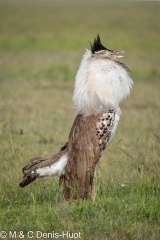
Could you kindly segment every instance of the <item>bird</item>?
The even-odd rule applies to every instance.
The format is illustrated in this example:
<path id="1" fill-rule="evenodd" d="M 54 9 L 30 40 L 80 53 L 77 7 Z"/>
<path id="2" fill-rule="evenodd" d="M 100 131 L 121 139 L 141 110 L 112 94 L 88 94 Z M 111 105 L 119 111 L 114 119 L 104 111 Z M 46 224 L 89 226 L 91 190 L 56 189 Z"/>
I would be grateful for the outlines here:
<path id="1" fill-rule="evenodd" d="M 74 90 L 72 99 L 77 113 L 69 134 L 68 141 L 60 148 L 59 152 L 52 156 L 47 158 L 41 157 L 32 158 L 27 165 L 23 167 L 23 179 L 19 186 L 22 188 L 34 181 L 35 179 L 50 176 L 58 176 L 60 184 L 63 188 L 63 194 L 64 200 L 69 201 L 88 198 L 90 196 L 95 200 L 95 174 L 96 166 L 103 152 L 108 144 L 112 139 L 116 131 L 121 114 L 121 111 L 119 106 L 120 102 L 128 96 L 133 85 L 133 82 L 130 71 L 126 65 L 118 59 L 125 57 L 122 50 L 111 50 L 102 45 L 100 37 L 98 33 L 92 44 L 90 42 L 90 49 L 86 49 L 85 51 L 75 78 Z"/>

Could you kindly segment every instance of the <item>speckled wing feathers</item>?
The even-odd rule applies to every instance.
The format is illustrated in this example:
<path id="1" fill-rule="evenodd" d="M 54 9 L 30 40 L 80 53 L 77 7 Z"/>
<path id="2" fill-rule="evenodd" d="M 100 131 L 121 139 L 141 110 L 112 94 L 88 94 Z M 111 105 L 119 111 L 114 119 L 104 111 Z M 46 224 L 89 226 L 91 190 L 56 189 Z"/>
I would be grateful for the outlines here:
<path id="1" fill-rule="evenodd" d="M 106 146 L 107 142 L 108 142 L 111 135 L 111 133 L 113 129 L 115 121 L 115 111 L 113 109 L 109 109 L 107 113 L 103 113 L 99 118 L 98 122 L 96 124 L 96 135 L 98 136 L 99 140 L 99 145 L 102 151 L 103 150 L 104 150 Z"/>

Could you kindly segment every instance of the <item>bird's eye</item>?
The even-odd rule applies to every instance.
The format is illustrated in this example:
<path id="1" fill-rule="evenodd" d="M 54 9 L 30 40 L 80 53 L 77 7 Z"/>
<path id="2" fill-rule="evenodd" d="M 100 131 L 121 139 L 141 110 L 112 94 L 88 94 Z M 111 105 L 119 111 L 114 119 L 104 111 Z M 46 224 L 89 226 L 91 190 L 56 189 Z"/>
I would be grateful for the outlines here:
<path id="1" fill-rule="evenodd" d="M 101 55 L 105 54 L 103 53 L 105 52 L 100 52 Z"/>

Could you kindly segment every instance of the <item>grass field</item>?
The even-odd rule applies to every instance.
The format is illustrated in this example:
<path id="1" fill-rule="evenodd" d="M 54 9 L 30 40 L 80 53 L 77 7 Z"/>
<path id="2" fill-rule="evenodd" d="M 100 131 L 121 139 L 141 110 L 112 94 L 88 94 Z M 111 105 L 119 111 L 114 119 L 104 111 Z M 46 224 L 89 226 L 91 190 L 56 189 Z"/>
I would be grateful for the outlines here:
<path id="1" fill-rule="evenodd" d="M 36 239 L 36 230 L 46 233 L 59 232 L 81 233 L 81 239 L 86 240 L 133 240 L 160 240 L 160 100 L 160 30 L 159 26 L 160 18 L 160 4 L 156 2 L 136 2 L 74 1 L 11 1 L 0 1 L 0 230 L 6 231 L 9 240 L 9 231 L 17 231 L 17 240 L 19 232 L 23 230 L 26 240 L 28 231 L 33 231 L 33 239 Z M 93 41 L 98 32 L 101 36 L 103 44 L 111 49 L 123 49 L 127 51 L 125 62 L 130 69 L 134 80 L 134 87 L 129 98 L 121 104 L 122 116 L 115 136 L 100 160 L 97 170 L 97 194 L 95 202 L 90 199 L 69 204 L 63 201 L 61 190 L 58 185 L 58 179 L 48 178 L 38 180 L 24 189 L 19 189 L 19 183 L 22 178 L 21 168 L 32 158 L 36 156 L 48 156 L 57 152 L 66 141 L 76 113 L 71 101 L 73 92 L 74 80 L 84 49 L 89 47 L 89 41 Z M 44 234 L 40 239 L 47 239 Z M 62 237 L 58 239 L 68 239 Z"/>

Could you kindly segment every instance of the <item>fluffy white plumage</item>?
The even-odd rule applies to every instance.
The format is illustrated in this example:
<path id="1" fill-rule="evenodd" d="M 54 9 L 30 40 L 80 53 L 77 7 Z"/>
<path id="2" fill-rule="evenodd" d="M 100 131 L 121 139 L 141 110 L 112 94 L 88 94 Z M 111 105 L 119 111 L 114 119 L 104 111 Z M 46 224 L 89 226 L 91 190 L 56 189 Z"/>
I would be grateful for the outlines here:
<path id="1" fill-rule="evenodd" d="M 85 115 L 85 116 L 93 114 L 95 115 L 99 113 L 105 112 L 105 109 L 109 106 L 113 106 L 117 108 L 117 112 L 120 115 L 119 103 L 123 100 L 129 95 L 133 82 L 130 76 L 129 70 L 122 64 L 113 60 L 105 58 L 100 58 L 93 56 L 92 51 L 86 50 L 79 68 L 78 72 L 76 76 L 75 87 L 73 97 L 73 101 L 78 113 Z"/>

